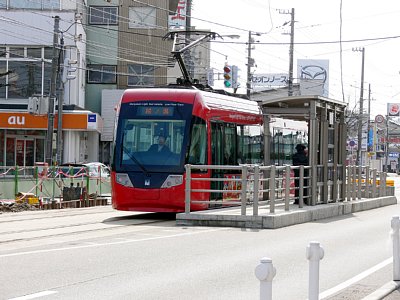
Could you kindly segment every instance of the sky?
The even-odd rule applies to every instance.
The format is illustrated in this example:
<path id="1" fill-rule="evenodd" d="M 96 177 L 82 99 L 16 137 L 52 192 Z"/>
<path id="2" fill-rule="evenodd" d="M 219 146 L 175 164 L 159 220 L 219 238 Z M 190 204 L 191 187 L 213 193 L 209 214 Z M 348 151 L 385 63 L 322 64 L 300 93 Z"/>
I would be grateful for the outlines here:
<path id="1" fill-rule="evenodd" d="M 257 67 L 251 69 L 253 74 L 278 73 L 289 73 L 290 15 L 291 8 L 295 8 L 294 45 L 294 82 L 297 83 L 297 59 L 329 60 L 329 98 L 345 101 L 350 109 L 358 109 L 360 101 L 360 93 L 362 70 L 362 52 L 352 50 L 364 48 L 364 111 L 368 113 L 368 103 L 371 103 L 370 113 L 372 118 L 379 114 L 387 115 L 387 103 L 400 103 L 400 1 L 396 0 L 367 1 L 351 0 L 240 0 L 193 0 L 192 15 L 192 24 L 198 29 L 209 29 L 224 37 L 211 42 L 211 65 L 215 73 L 221 72 L 225 63 L 238 66 L 241 86 L 246 87 L 247 61 L 248 52 L 247 45 L 249 31 L 262 34 L 254 37 L 255 43 L 251 53 Z M 217 80 L 214 87 L 223 88 L 223 80 Z M 225 36 L 228 35 L 241 35 L 237 40 Z M 238 90 L 245 94 L 245 88 Z"/>

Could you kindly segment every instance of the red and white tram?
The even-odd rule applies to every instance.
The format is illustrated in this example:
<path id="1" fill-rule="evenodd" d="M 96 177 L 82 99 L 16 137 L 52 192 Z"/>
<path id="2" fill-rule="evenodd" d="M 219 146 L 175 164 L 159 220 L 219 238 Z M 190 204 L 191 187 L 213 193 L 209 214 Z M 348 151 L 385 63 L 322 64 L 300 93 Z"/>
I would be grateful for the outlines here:
<path id="1" fill-rule="evenodd" d="M 257 102 L 217 93 L 201 91 L 197 89 L 169 88 L 126 89 L 118 106 L 114 142 L 114 151 L 112 161 L 112 206 L 118 210 L 158 212 L 179 212 L 184 211 L 185 164 L 214 165 L 235 165 L 241 163 L 260 163 L 262 159 L 262 115 Z M 224 176 L 216 171 L 200 171 L 192 173 L 192 177 L 212 178 Z M 198 189 L 210 189 L 210 181 L 193 181 L 192 187 Z M 210 193 L 196 193 L 197 200 L 209 200 L 214 196 Z M 192 203 L 191 210 L 207 209 L 208 205 Z"/>

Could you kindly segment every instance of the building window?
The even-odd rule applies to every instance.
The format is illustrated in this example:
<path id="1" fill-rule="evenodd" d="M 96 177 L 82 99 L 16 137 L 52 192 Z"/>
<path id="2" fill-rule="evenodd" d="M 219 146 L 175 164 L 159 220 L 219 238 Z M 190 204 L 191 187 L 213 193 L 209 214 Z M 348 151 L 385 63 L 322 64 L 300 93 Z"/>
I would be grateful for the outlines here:
<path id="1" fill-rule="evenodd" d="M 8 57 L 0 54 L 0 98 L 13 99 L 27 98 L 35 94 L 43 95 L 49 93 L 50 89 L 51 67 L 51 60 L 45 60 L 42 55 L 44 52 L 42 48 L 6 47 L 5 51 L 9 54 Z"/>
<path id="2" fill-rule="evenodd" d="M 42 56 L 42 48 L 27 48 L 27 57 L 36 58 L 41 58 Z"/>
<path id="3" fill-rule="evenodd" d="M 118 9 L 117 7 L 113 7 L 91 6 L 90 9 L 89 24 L 98 25 L 117 25 L 118 23 Z"/>
<path id="4" fill-rule="evenodd" d="M 90 83 L 98 83 L 115 84 L 116 82 L 116 66 L 108 65 L 88 65 L 88 71 L 87 82 Z"/>
<path id="5" fill-rule="evenodd" d="M 22 47 L 10 47 L 9 50 L 9 57 L 12 58 L 24 58 L 24 48 Z"/>
<path id="6" fill-rule="evenodd" d="M 157 24 L 156 12 L 156 8 L 152 7 L 130 7 L 129 10 L 129 28 L 156 28 Z"/>
<path id="7" fill-rule="evenodd" d="M 6 96 L 6 88 L 7 84 L 6 79 L 7 75 L 7 68 L 6 61 L 0 61 L 0 98 L 5 98 Z"/>
<path id="8" fill-rule="evenodd" d="M 132 74 L 133 75 L 128 75 L 128 86 L 154 86 L 155 81 L 154 78 L 154 69 L 156 69 L 152 66 L 136 64 L 130 64 L 132 65 L 128 65 L 128 74 Z"/>
<path id="9" fill-rule="evenodd" d="M 56 9 L 60 9 L 60 0 L 9 0 L 9 4 L 8 8 L 13 8 L 34 9 L 40 9 L 45 10 Z M 6 8 L 6 0 L 1 0 L 0 3 L 0 7 L 2 8 Z"/>

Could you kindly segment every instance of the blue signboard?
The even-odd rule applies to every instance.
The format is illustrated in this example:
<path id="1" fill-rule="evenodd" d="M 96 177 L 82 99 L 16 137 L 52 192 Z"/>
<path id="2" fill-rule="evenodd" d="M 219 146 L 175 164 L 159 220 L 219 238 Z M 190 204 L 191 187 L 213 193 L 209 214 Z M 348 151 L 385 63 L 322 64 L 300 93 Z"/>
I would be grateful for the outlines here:
<path id="1" fill-rule="evenodd" d="M 371 147 L 373 146 L 373 137 L 374 139 L 373 132 L 373 128 L 370 128 L 368 136 L 368 146 Z"/>
<path id="2" fill-rule="evenodd" d="M 96 120 L 96 114 L 88 114 L 88 122 L 94 122 L 95 124 Z"/>

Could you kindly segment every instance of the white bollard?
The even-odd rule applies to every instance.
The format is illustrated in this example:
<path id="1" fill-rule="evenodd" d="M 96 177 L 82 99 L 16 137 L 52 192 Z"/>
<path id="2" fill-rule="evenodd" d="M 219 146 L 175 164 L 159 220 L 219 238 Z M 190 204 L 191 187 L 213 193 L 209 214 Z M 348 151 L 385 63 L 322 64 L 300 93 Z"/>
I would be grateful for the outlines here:
<path id="1" fill-rule="evenodd" d="M 308 300 L 319 300 L 319 262 L 324 256 L 324 251 L 319 242 L 313 241 L 307 246 L 306 253 L 306 258 L 310 261 L 309 264 L 309 295 Z"/>
<path id="2" fill-rule="evenodd" d="M 255 272 L 256 277 L 260 280 L 260 300 L 272 300 L 272 281 L 276 274 L 276 270 L 273 266 L 272 261 L 270 258 L 264 257 L 260 260 L 260 264 L 256 267 Z"/>
<path id="3" fill-rule="evenodd" d="M 400 248 L 400 241 L 399 234 L 400 224 L 400 220 L 399 216 L 393 216 L 391 222 L 392 233 L 393 253 L 393 280 L 396 281 L 400 280 L 400 252 L 399 254 Z"/>

